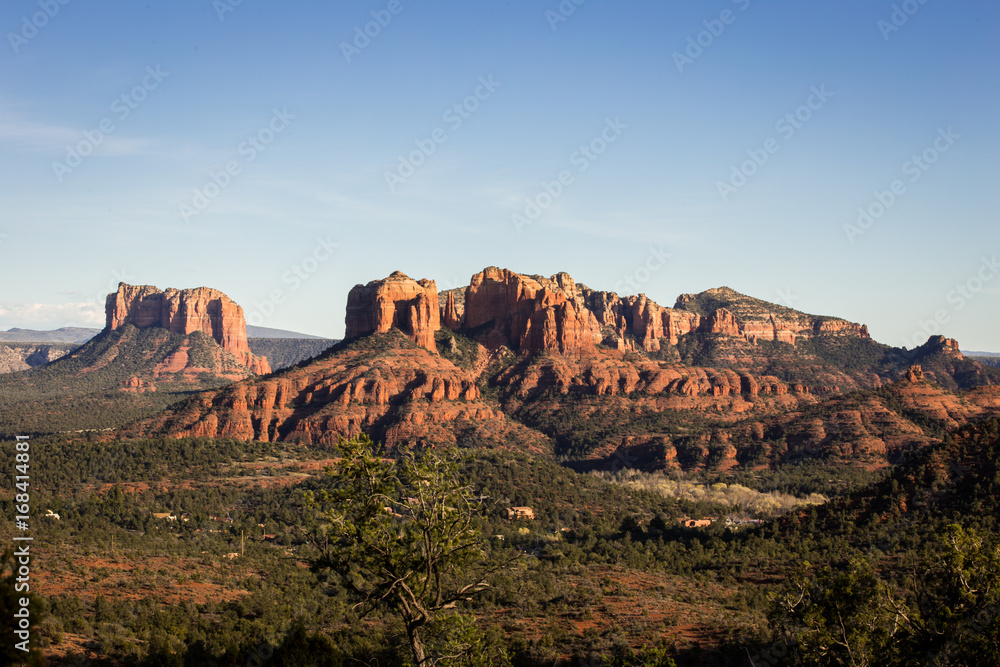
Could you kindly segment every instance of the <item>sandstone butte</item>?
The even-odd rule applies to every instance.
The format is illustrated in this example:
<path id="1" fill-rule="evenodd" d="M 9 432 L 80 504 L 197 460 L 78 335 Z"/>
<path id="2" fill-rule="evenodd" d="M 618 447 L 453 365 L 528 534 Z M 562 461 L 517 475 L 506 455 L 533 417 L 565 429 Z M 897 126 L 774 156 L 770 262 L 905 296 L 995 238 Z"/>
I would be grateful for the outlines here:
<path id="1" fill-rule="evenodd" d="M 721 307 L 702 314 L 694 310 L 695 296 L 682 294 L 673 308 L 660 306 L 645 295 L 627 296 L 592 290 L 563 272 L 549 278 L 522 274 L 490 266 L 473 276 L 468 287 L 447 291 L 441 301 L 433 280 L 416 281 L 397 271 L 385 279 L 355 286 L 349 294 L 346 321 L 346 339 L 398 327 L 411 341 L 436 352 L 434 334 L 440 327 L 475 332 L 475 338 L 493 350 L 502 346 L 521 353 L 552 352 L 562 354 L 592 354 L 601 345 L 621 350 L 634 349 L 636 340 L 645 352 L 658 351 L 664 340 L 675 346 L 682 335 L 695 332 L 735 337 L 751 343 L 761 340 L 791 343 L 819 334 L 869 338 L 866 326 L 832 318 L 814 317 L 782 307 L 780 314 L 768 311 L 766 302 L 750 299 L 724 287 L 703 294 L 741 304 L 738 314 Z"/>
<path id="2" fill-rule="evenodd" d="M 384 333 L 395 327 L 419 345 L 436 352 L 434 333 L 440 328 L 440 316 L 436 283 L 428 280 L 415 281 L 397 270 L 387 278 L 370 282 L 366 285 L 356 285 L 348 295 L 345 338 L 349 339 L 373 333 Z"/>
<path id="3" fill-rule="evenodd" d="M 211 337 L 226 351 L 231 353 L 238 362 L 256 374 L 270 374 L 270 367 L 266 358 L 253 355 L 248 344 L 243 309 L 221 291 L 204 287 L 180 290 L 169 288 L 163 292 L 154 286 L 119 283 L 118 290 L 108 295 L 106 301 L 106 331 L 112 331 L 130 323 L 140 329 L 158 327 L 177 334 L 186 335 L 199 331 Z"/>

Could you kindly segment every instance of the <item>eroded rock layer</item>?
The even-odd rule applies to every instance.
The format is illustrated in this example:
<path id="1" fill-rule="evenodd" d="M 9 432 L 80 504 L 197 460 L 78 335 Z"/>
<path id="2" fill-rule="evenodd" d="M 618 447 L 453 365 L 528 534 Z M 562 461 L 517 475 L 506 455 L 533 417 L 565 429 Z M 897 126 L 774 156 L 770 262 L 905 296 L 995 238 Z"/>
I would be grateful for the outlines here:
<path id="1" fill-rule="evenodd" d="M 292 368 L 262 380 L 240 382 L 220 390 L 201 394 L 198 398 L 139 427 L 146 433 L 164 432 L 174 436 L 232 437 L 246 440 L 295 441 L 313 445 L 333 445 L 340 439 L 368 432 L 390 447 L 418 445 L 454 444 L 459 436 L 498 444 L 507 438 L 519 440 L 529 452 L 548 453 L 545 438 L 506 418 L 501 409 L 482 400 L 474 377 L 441 356 L 391 337 L 396 334 L 383 334 L 382 342 L 385 349 L 375 352 L 363 347 L 347 349 L 303 367 Z"/>

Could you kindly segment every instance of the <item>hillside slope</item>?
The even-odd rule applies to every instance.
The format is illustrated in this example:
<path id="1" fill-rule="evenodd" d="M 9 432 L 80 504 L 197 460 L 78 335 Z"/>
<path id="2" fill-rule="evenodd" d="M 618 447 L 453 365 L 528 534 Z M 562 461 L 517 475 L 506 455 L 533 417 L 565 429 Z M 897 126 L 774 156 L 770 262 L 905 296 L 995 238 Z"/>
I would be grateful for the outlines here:
<path id="1" fill-rule="evenodd" d="M 242 381 L 217 391 L 202 393 L 135 427 L 136 433 L 180 436 L 229 437 L 248 440 L 303 442 L 307 444 L 329 446 L 344 438 L 365 432 L 392 447 L 462 443 L 504 447 L 515 441 L 525 450 L 544 453 L 550 450 L 547 438 L 507 419 L 497 403 L 483 398 L 476 377 L 446 359 L 412 343 L 395 330 L 339 345 L 307 364 L 283 370 L 262 379 Z"/>
<path id="2" fill-rule="evenodd" d="M 250 371 L 209 337 L 199 332 L 186 336 L 159 329 L 138 329 L 130 324 L 121 328 L 100 334 L 70 354 L 49 364 L 31 370 L 0 375 L 0 433 L 7 435 L 116 427 L 148 415 L 191 393 L 223 385 L 250 375 Z"/>

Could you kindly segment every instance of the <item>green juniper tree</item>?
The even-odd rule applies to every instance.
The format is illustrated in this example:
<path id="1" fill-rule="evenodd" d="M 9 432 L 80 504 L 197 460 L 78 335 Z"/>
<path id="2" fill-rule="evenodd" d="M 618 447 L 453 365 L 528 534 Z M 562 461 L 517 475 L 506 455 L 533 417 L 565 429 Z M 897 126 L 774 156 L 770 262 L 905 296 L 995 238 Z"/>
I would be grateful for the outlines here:
<path id="1" fill-rule="evenodd" d="M 888 560 L 880 565 L 865 559 L 853 559 L 839 570 L 829 566 L 812 576 L 805 575 L 808 564 L 798 576 L 792 577 L 787 593 L 776 601 L 771 620 L 790 637 L 787 644 L 796 646 L 797 664 L 852 667 L 910 665 L 918 664 L 939 667 L 1000 667 L 1000 541 L 992 533 L 949 523 L 928 554 L 913 555 L 911 566 L 895 573 L 890 570 Z M 892 560 L 903 561 L 907 554 Z"/>
<path id="2" fill-rule="evenodd" d="M 333 489 L 307 495 L 307 505 L 321 510 L 324 520 L 312 541 L 321 554 L 313 562 L 315 569 L 332 569 L 359 600 L 356 606 L 363 616 L 379 608 L 391 611 L 402 621 L 417 667 L 428 667 L 444 660 L 466 664 L 507 664 L 502 648 L 491 656 L 475 655 L 482 643 L 470 636 L 470 625 L 454 612 L 458 604 L 489 588 L 488 578 L 494 573 L 509 566 L 516 556 L 503 559 L 492 556 L 479 526 L 480 503 L 474 499 L 471 488 L 458 479 L 458 456 L 452 451 L 415 455 L 409 452 L 394 461 L 383 457 L 381 449 L 364 435 L 339 443 L 340 460 L 332 470 Z M 441 627 L 455 624 L 455 633 Z"/>

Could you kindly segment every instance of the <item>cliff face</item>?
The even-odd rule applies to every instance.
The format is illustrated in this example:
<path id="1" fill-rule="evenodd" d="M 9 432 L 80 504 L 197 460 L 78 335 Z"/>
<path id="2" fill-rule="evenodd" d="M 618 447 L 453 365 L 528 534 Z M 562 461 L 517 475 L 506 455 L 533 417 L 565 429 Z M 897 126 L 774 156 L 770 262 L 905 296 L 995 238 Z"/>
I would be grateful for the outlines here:
<path id="1" fill-rule="evenodd" d="M 464 321 L 464 290 L 462 290 L 461 297 L 461 301 L 459 301 L 459 297 L 455 290 L 450 290 L 446 293 L 446 297 L 442 307 L 441 316 L 441 323 L 443 326 L 456 331 L 462 328 Z"/>
<path id="2" fill-rule="evenodd" d="M 666 308 L 649 299 L 644 294 L 622 297 L 612 292 L 598 292 L 581 285 L 581 291 L 587 308 L 594 313 L 604 332 L 604 344 L 622 349 L 632 349 L 627 336 L 635 337 L 645 352 L 661 350 L 661 339 L 668 339 L 671 345 L 676 345 L 680 337 L 698 329 L 701 318 L 696 314 L 676 309 Z"/>
<path id="3" fill-rule="evenodd" d="M 792 344 L 804 337 L 836 335 L 869 338 L 866 326 L 832 318 L 820 318 L 744 296 L 725 287 L 695 295 L 681 295 L 673 308 L 661 306 L 643 294 L 623 297 L 615 293 L 596 291 L 576 282 L 565 272 L 546 277 L 516 273 L 507 269 L 488 267 L 473 276 L 467 288 L 448 290 L 439 298 L 434 281 L 416 281 L 397 271 L 387 278 L 354 287 L 349 295 L 346 322 L 346 338 L 385 332 L 394 327 L 423 347 L 435 351 L 434 333 L 441 327 L 465 332 L 492 349 L 503 347 L 522 353 L 592 354 L 600 348 L 633 351 L 638 347 L 647 352 L 658 352 L 665 341 L 674 346 L 687 334 L 696 333 L 719 335 L 754 344 L 757 340 L 778 341 Z"/>
<path id="4" fill-rule="evenodd" d="M 437 351 L 434 336 L 435 332 L 440 328 L 441 315 L 439 309 L 437 288 L 434 281 L 427 280 L 415 281 L 397 270 L 387 278 L 370 282 L 366 285 L 356 285 L 348 295 L 345 339 L 373 333 L 384 333 L 395 327 L 411 340 L 432 351 Z"/>
<path id="5" fill-rule="evenodd" d="M 593 352 L 602 338 L 600 326 L 594 314 L 584 307 L 582 296 L 569 274 L 561 273 L 550 279 L 518 274 L 505 269 L 489 267 L 473 276 L 465 295 L 464 322 L 467 329 L 489 328 L 484 338 L 491 347 L 506 346 L 514 350 L 524 352 L 552 351 L 562 353 Z"/>
<path id="6" fill-rule="evenodd" d="M 597 345 L 624 350 L 659 351 L 664 341 L 676 346 L 683 335 L 694 333 L 715 334 L 754 343 L 759 340 L 784 342 L 794 345 L 799 339 L 816 336 L 845 336 L 869 339 L 866 326 L 838 319 L 816 317 L 745 296 L 727 288 L 709 290 L 698 295 L 681 295 L 673 308 L 661 306 L 644 295 L 622 296 L 612 292 L 597 291 L 576 282 L 565 272 L 548 278 L 518 274 L 505 269 L 490 267 L 475 275 L 465 290 L 450 290 L 441 310 L 441 321 L 452 330 L 480 330 L 476 336 L 492 347 L 503 346 L 522 352 L 590 353 Z M 492 324 L 484 336 L 480 328 Z"/>
<path id="7" fill-rule="evenodd" d="M 702 326 L 706 332 L 742 338 L 752 343 L 759 340 L 784 342 L 794 345 L 801 339 L 819 336 L 845 336 L 864 339 L 870 338 L 866 325 L 859 324 L 836 318 L 813 316 L 782 306 L 746 296 L 726 287 L 720 287 L 697 294 L 683 294 L 678 297 L 674 308 L 698 314 L 713 321 Z"/>
<path id="8" fill-rule="evenodd" d="M 129 323 L 140 329 L 158 327 L 182 335 L 188 335 L 197 331 L 212 337 L 220 346 L 253 372 L 259 374 L 270 373 L 270 368 L 266 358 L 254 356 L 248 347 L 243 309 L 222 292 L 205 287 L 180 290 L 169 288 L 164 292 L 153 286 L 136 286 L 120 283 L 117 292 L 109 294 L 106 301 L 106 331 L 113 331 Z"/>
<path id="9" fill-rule="evenodd" d="M 494 380 L 503 397 L 524 400 L 547 390 L 561 395 L 603 397 L 624 396 L 641 403 L 648 397 L 655 400 L 661 407 L 680 410 L 714 410 L 720 406 L 731 412 L 741 412 L 752 409 L 755 399 L 780 398 L 783 406 L 797 404 L 804 396 L 810 401 L 808 388 L 801 385 L 789 385 L 775 377 L 725 369 L 678 366 L 609 351 L 602 355 L 575 357 L 525 358 L 498 374 Z"/>
<path id="10" fill-rule="evenodd" d="M 807 314 L 782 305 L 752 298 L 725 287 L 679 296 L 673 307 L 662 306 L 643 294 L 628 296 L 594 290 L 561 272 L 549 277 L 521 274 L 494 266 L 473 275 L 467 287 L 448 290 L 439 295 L 433 280 L 414 281 L 398 271 L 384 279 L 356 286 L 349 295 L 346 321 L 348 338 L 396 329 L 427 350 L 438 352 L 435 337 L 442 329 L 454 331 L 486 347 L 493 356 L 507 350 L 526 355 L 541 353 L 587 358 L 612 352 L 637 354 L 692 367 L 727 368 L 757 376 L 775 374 L 821 395 L 859 388 L 876 387 L 899 376 L 910 363 L 921 362 L 932 378 L 951 389 L 995 382 L 980 367 L 964 360 L 953 342 L 933 342 L 911 353 L 875 343 L 864 325 L 837 318 Z M 860 354 L 866 365 L 842 363 Z M 456 352 L 453 339 L 446 354 Z M 763 344 L 781 342 L 785 347 Z"/>

